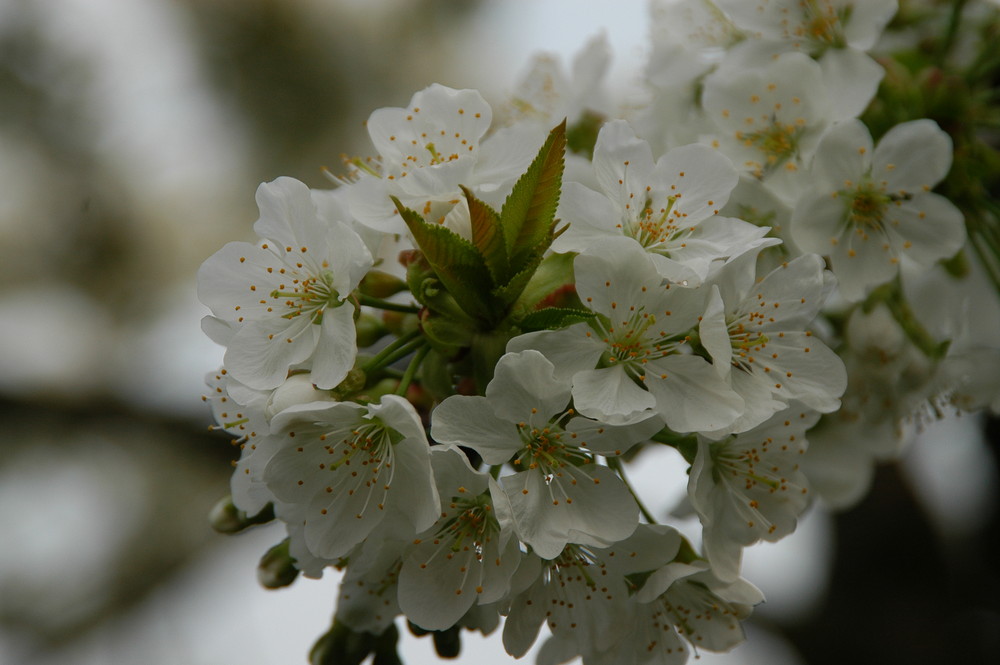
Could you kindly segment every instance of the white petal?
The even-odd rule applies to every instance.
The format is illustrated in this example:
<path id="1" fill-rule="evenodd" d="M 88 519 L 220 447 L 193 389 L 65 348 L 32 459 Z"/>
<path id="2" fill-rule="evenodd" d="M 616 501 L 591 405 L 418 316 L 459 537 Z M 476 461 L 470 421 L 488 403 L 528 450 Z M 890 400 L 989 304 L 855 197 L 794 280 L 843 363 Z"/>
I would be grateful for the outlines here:
<path id="1" fill-rule="evenodd" d="M 840 239 L 844 224 L 848 216 L 847 202 L 835 193 L 818 192 L 804 195 L 795 206 L 791 220 L 791 235 L 794 242 L 804 251 L 827 255 L 831 253 Z"/>
<path id="2" fill-rule="evenodd" d="M 896 125 L 882 137 L 875 149 L 871 176 L 877 182 L 884 181 L 888 194 L 917 194 L 934 187 L 947 175 L 952 163 L 953 144 L 951 138 L 931 119 L 921 119 Z"/>
<path id="3" fill-rule="evenodd" d="M 738 174 L 728 159 L 717 151 L 705 145 L 693 144 L 672 149 L 657 161 L 654 174 L 658 188 L 663 188 L 669 196 L 677 197 L 673 209 L 684 219 L 684 223 L 693 225 L 716 214 L 725 204 L 738 181 Z"/>
<path id="4" fill-rule="evenodd" d="M 604 351 L 604 343 L 594 335 L 589 323 L 581 322 L 556 331 L 539 331 L 525 334 L 512 338 L 508 343 L 506 350 L 511 353 L 532 349 L 540 351 L 555 366 L 555 375 L 558 380 L 568 380 L 577 372 L 593 369 L 597 364 Z"/>
<path id="5" fill-rule="evenodd" d="M 561 253 L 572 251 L 580 252 L 599 245 L 606 237 L 621 235 L 623 231 L 618 226 L 621 214 L 607 197 L 576 182 L 565 182 L 560 197 L 558 216 L 562 221 L 569 224 L 569 228 L 553 242 L 552 250 Z"/>
<path id="6" fill-rule="evenodd" d="M 828 117 L 832 120 L 855 118 L 863 112 L 874 97 L 885 72 L 884 68 L 864 52 L 849 48 L 835 48 L 828 50 L 819 60 L 825 82 L 830 92 L 829 96 L 830 106 Z"/>
<path id="7" fill-rule="evenodd" d="M 523 446 L 514 422 L 498 418 L 493 413 L 489 402 L 485 397 L 456 395 L 446 399 L 433 411 L 431 435 L 438 442 L 465 446 L 475 449 L 483 458 L 486 463 L 492 465 L 505 463 Z"/>
<path id="8" fill-rule="evenodd" d="M 297 316 L 290 319 L 276 318 L 249 322 L 233 336 L 224 358 L 224 363 L 234 378 L 252 388 L 263 389 L 275 388 L 285 380 L 289 368 L 308 359 L 316 348 L 320 327 L 313 324 L 308 316 Z"/>
<path id="9" fill-rule="evenodd" d="M 900 255 L 907 256 L 921 265 L 931 265 L 937 260 L 949 258 L 959 251 L 965 243 L 966 233 L 962 212 L 948 199 L 933 193 L 914 195 L 911 200 L 900 202 L 900 206 L 892 206 L 889 210 L 890 227 L 899 237 L 901 241 L 897 248 Z"/>
<path id="10" fill-rule="evenodd" d="M 629 491 L 613 471 L 603 466 L 592 464 L 579 467 L 568 465 L 553 473 L 548 480 L 538 470 L 521 472 L 501 478 L 500 483 L 510 499 L 517 533 L 521 540 L 530 545 L 539 556 L 546 559 L 556 558 L 569 542 L 605 547 L 631 535 L 638 523 L 638 509 Z"/>
<path id="11" fill-rule="evenodd" d="M 817 147 L 811 170 L 818 180 L 816 186 L 817 194 L 851 188 L 850 183 L 856 186 L 867 171 L 871 163 L 874 145 L 871 135 L 867 128 L 859 119 L 848 119 L 836 124 L 824 133 Z"/>
<path id="12" fill-rule="evenodd" d="M 259 237 L 268 239 L 280 244 L 282 248 L 286 246 L 299 247 L 301 243 L 316 244 L 325 232 L 325 227 L 319 223 L 316 209 L 309 188 L 303 183 L 291 177 L 280 177 L 273 181 L 259 185 L 256 194 L 256 199 L 260 212 L 260 217 L 254 225 L 254 231 Z"/>
<path id="13" fill-rule="evenodd" d="M 622 365 L 582 371 L 573 376 L 573 395 L 575 407 L 581 414 L 613 424 L 626 424 L 652 417 L 656 401 L 652 395 L 637 384 L 628 375 Z"/>
<path id="14" fill-rule="evenodd" d="M 728 378 L 732 365 L 732 344 L 727 328 L 723 302 L 717 286 L 713 285 L 707 306 L 698 329 L 701 342 L 712 358 L 715 368 L 723 378 Z"/>
<path id="15" fill-rule="evenodd" d="M 320 333 L 312 365 L 312 379 L 316 386 L 322 389 L 332 389 L 342 382 L 354 364 L 357 351 L 354 318 L 354 304 L 346 303 L 338 307 L 327 307 L 324 311 L 320 329 Z"/>
<path id="16" fill-rule="evenodd" d="M 690 432 L 718 430 L 732 423 L 742 414 L 744 407 L 743 401 L 718 374 L 713 366 L 700 357 L 685 355 L 673 355 L 649 364 L 645 384 L 656 398 L 658 412 L 670 428 L 677 432 Z"/>
<path id="17" fill-rule="evenodd" d="M 542 353 L 530 349 L 515 354 L 507 353 L 498 361 L 493 378 L 486 389 L 486 396 L 496 416 L 512 422 L 547 422 L 549 418 L 565 410 L 571 397 L 569 381 L 556 380 L 554 366 Z"/>
<path id="18" fill-rule="evenodd" d="M 653 168 L 652 153 L 648 143 L 636 137 L 630 125 L 625 120 L 614 120 L 605 124 L 600 130 L 595 147 L 593 160 L 595 173 L 603 191 L 624 210 L 624 205 L 630 201 L 630 194 L 640 197 L 645 197 L 645 189 Z"/>

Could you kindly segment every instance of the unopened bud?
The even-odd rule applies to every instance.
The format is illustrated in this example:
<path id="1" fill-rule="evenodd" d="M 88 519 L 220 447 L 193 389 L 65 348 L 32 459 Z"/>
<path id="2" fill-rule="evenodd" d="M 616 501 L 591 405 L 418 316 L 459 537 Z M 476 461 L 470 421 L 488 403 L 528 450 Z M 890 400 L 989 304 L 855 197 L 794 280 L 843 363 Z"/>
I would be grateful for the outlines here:
<path id="1" fill-rule="evenodd" d="M 273 505 L 268 504 L 256 515 L 250 516 L 245 512 L 236 507 L 231 496 L 227 495 L 215 504 L 209 514 L 209 522 L 216 531 L 227 534 L 234 534 L 252 526 L 269 522 L 274 519 Z"/>
<path id="2" fill-rule="evenodd" d="M 355 367 L 350 370 L 344 380 L 334 388 L 333 393 L 336 399 L 342 399 L 363 389 L 367 380 L 367 375 L 362 369 Z"/>
<path id="3" fill-rule="evenodd" d="M 365 348 L 374 344 L 390 331 L 380 318 L 363 312 L 355 323 L 357 346 L 360 348 Z"/>
<path id="4" fill-rule="evenodd" d="M 402 280 L 394 276 L 384 272 L 376 270 L 372 270 L 366 274 L 360 283 L 358 288 L 362 294 L 377 298 L 386 298 L 407 289 L 406 283 Z"/>
<path id="5" fill-rule="evenodd" d="M 435 649 L 439 657 L 444 658 L 456 658 L 460 654 L 461 648 L 460 626 L 454 626 L 446 630 L 433 632 L 433 638 Z"/>
<path id="6" fill-rule="evenodd" d="M 330 630 L 319 638 L 310 651 L 309 658 L 310 665 L 359 665 L 376 647 L 378 637 L 370 633 L 354 631 L 336 619 Z"/>
<path id="7" fill-rule="evenodd" d="M 257 572 L 258 582 L 264 587 L 270 589 L 276 589 L 288 586 L 293 583 L 300 571 L 294 564 L 294 559 L 289 552 L 289 538 L 285 540 L 269 549 L 261 559 L 258 565 Z"/>
<path id="8" fill-rule="evenodd" d="M 278 413 L 292 406 L 319 401 L 336 401 L 330 390 L 318 390 L 312 382 L 311 373 L 306 372 L 291 375 L 277 388 L 273 391 L 265 407 L 265 415 L 269 420 Z"/>
<path id="9" fill-rule="evenodd" d="M 390 333 L 400 337 L 415 330 L 419 327 L 419 315 L 387 310 L 382 313 L 382 319 L 383 323 Z"/>

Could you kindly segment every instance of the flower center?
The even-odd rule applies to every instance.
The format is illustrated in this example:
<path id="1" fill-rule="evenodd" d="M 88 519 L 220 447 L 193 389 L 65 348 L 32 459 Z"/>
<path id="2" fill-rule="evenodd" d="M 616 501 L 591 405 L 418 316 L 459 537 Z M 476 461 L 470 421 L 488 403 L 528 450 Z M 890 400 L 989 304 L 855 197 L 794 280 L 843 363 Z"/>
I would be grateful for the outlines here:
<path id="1" fill-rule="evenodd" d="M 293 279 L 290 289 L 284 285 L 270 293 L 270 297 L 279 300 L 286 310 L 282 317 L 288 319 L 292 319 L 303 314 L 311 315 L 314 323 L 318 324 L 322 322 L 323 311 L 328 307 L 338 307 L 341 303 L 341 297 L 337 290 L 333 287 L 334 277 L 332 270 L 324 269 L 318 275 L 308 276 L 303 279 Z"/>
<path id="2" fill-rule="evenodd" d="M 805 36 L 820 47 L 842 47 L 846 45 L 846 41 L 843 30 L 843 23 L 847 18 L 850 12 L 850 7 L 838 11 L 831 7 L 828 2 L 820 2 L 816 0 L 808 0 L 805 4 L 804 8 L 806 19 L 804 26 Z"/>
<path id="3" fill-rule="evenodd" d="M 469 549 L 474 550 L 477 559 L 482 560 L 484 546 L 501 530 L 492 510 L 492 501 L 488 491 L 474 497 L 458 496 L 451 498 L 450 507 L 455 511 L 452 517 L 448 518 L 439 529 L 436 536 L 441 541 L 450 542 L 449 549 L 455 553 Z"/>
<path id="4" fill-rule="evenodd" d="M 798 123 L 783 123 L 772 117 L 771 124 L 763 129 L 753 132 L 737 132 L 736 137 L 744 146 L 754 148 L 764 155 L 763 165 L 755 175 L 762 177 L 795 156 L 798 150 L 798 141 L 803 127 Z"/>
<path id="5" fill-rule="evenodd" d="M 340 458 L 328 466 L 334 471 L 346 466 L 359 465 L 373 474 L 377 474 L 383 465 L 391 466 L 391 445 L 401 439 L 403 436 L 379 423 L 367 423 L 353 429 L 350 435 L 341 441 L 340 450 Z M 336 449 L 334 445 L 325 445 L 326 452 L 333 454 Z"/>
<path id="6" fill-rule="evenodd" d="M 853 191 L 842 192 L 848 199 L 849 223 L 859 227 L 870 229 L 881 229 L 883 225 L 884 214 L 892 199 L 867 178 L 858 188 Z"/>
<path id="7" fill-rule="evenodd" d="M 651 201 L 647 200 L 643 209 L 636 219 L 628 220 L 623 226 L 623 231 L 645 248 L 669 257 L 669 248 L 665 246 L 682 234 L 687 227 L 681 227 L 675 222 L 683 215 L 678 211 L 674 211 L 673 207 L 678 197 L 670 196 L 666 207 L 654 212 Z"/>
<path id="8" fill-rule="evenodd" d="M 738 448 L 727 445 L 734 437 L 714 444 L 710 447 L 712 460 L 715 464 L 714 473 L 728 479 L 737 479 L 747 492 L 762 484 L 771 492 L 787 489 L 785 479 L 775 474 L 765 465 L 761 465 L 761 457 L 767 453 L 772 440 L 769 438 L 750 448 Z"/>
<path id="9" fill-rule="evenodd" d="M 732 365 L 737 368 L 748 372 L 752 370 L 752 365 L 755 361 L 754 354 L 760 353 L 766 348 L 769 338 L 761 332 L 746 329 L 756 323 L 762 322 L 767 316 L 762 312 L 752 311 L 729 325 L 728 329 L 731 345 L 733 350 Z"/>
<path id="10" fill-rule="evenodd" d="M 523 421 L 516 424 L 523 446 L 514 463 L 516 468 L 533 470 L 538 469 L 547 474 L 546 481 L 551 482 L 549 473 L 576 461 L 589 461 L 589 457 L 576 446 L 563 443 L 563 435 L 567 434 L 559 422 L 565 414 L 561 414 L 539 428 Z M 538 411 L 533 409 L 533 413 Z"/>
<path id="11" fill-rule="evenodd" d="M 624 364 L 629 372 L 637 377 L 643 374 L 641 367 L 650 361 L 656 360 L 675 352 L 679 341 L 672 337 L 651 335 L 648 330 L 656 324 L 656 317 L 645 311 L 645 306 L 634 306 L 629 308 L 628 317 L 621 321 L 621 325 L 614 325 L 612 321 L 603 320 L 603 317 L 595 317 L 592 323 L 606 344 L 606 350 L 601 359 L 600 366 L 607 367 Z M 612 303 L 613 309 L 617 309 L 616 304 Z"/>

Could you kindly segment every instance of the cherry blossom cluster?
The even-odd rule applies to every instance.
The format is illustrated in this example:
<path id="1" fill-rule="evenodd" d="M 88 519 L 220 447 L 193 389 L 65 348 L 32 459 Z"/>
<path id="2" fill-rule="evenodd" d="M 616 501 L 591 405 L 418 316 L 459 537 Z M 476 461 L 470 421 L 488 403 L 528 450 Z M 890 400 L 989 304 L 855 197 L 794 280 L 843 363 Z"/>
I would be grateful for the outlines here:
<path id="1" fill-rule="evenodd" d="M 844 506 L 865 491 L 873 459 L 896 452 L 904 425 L 930 405 L 974 409 L 1000 403 L 998 343 L 960 323 L 980 296 L 938 265 L 962 251 L 967 237 L 962 212 L 934 190 L 952 166 L 952 140 L 933 120 L 900 123 L 876 140 L 859 117 L 875 95 L 885 70 L 868 54 L 897 9 L 895 0 L 717 0 L 652 2 L 652 46 L 641 104 L 614 105 L 606 88 L 609 48 L 600 36 L 587 44 L 568 71 L 553 56 L 539 56 L 506 102 L 494 109 L 478 92 L 433 85 L 416 93 L 407 107 L 377 109 L 367 123 L 373 154 L 347 160 L 332 189 L 319 190 L 287 177 L 260 185 L 254 242 L 231 242 L 205 261 L 197 277 L 206 333 L 226 349 L 223 366 L 209 375 L 207 398 L 217 423 L 239 446 L 226 516 L 244 525 L 277 518 L 288 538 L 265 558 L 261 579 L 268 585 L 343 570 L 334 626 L 314 647 L 313 662 L 332 662 L 360 644 L 377 655 L 401 616 L 419 633 L 493 632 L 503 622 L 503 647 L 522 657 L 548 625 L 538 662 L 554 665 L 580 655 L 587 665 L 685 662 L 692 651 L 727 651 L 744 639 L 740 623 L 764 595 L 740 576 L 743 548 L 788 536 L 815 495 Z M 700 533 L 685 533 L 648 509 L 625 475 L 651 446 L 670 447 L 689 465 L 686 505 L 700 520 Z"/>

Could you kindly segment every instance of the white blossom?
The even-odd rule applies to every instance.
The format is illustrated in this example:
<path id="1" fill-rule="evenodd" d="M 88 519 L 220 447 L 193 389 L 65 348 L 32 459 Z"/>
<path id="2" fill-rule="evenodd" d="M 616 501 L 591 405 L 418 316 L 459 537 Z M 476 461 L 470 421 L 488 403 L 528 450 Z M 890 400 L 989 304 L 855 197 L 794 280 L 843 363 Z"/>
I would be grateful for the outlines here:
<path id="1" fill-rule="evenodd" d="M 817 140 L 830 122 L 830 108 L 820 66 L 805 54 L 788 52 L 760 67 L 752 67 L 738 59 L 730 66 L 716 71 L 705 79 L 703 98 L 704 110 L 722 134 L 711 142 L 727 156 L 739 171 L 763 180 L 784 200 L 794 201 L 807 185 L 801 173 L 807 164 Z"/>
<path id="2" fill-rule="evenodd" d="M 680 432 L 713 431 L 728 426 L 743 413 L 743 401 L 723 380 L 709 361 L 690 353 L 687 337 L 704 311 L 701 295 L 696 290 L 662 284 L 662 279 L 646 252 L 629 239 L 611 238 L 605 242 L 602 256 L 580 255 L 574 261 L 577 293 L 596 315 L 592 320 L 558 330 L 534 332 L 513 338 L 506 349 L 511 352 L 535 348 L 554 364 L 557 381 L 570 380 L 576 410 L 586 416 L 614 424 L 624 424 L 659 415 L 672 430 Z"/>
<path id="3" fill-rule="evenodd" d="M 794 407 L 778 413 L 768 421 L 752 430 L 716 441 L 700 440 L 689 478 L 688 489 L 690 500 L 702 523 L 704 549 L 713 571 L 720 579 L 731 581 L 738 578 L 742 548 L 760 540 L 775 542 L 794 531 L 798 517 L 806 507 L 810 499 L 806 477 L 799 468 L 807 447 L 806 433 L 819 419 L 819 413 Z"/>
<path id="4" fill-rule="evenodd" d="M 356 353 L 354 320 L 355 306 L 347 299 L 373 263 L 370 253 L 356 233 L 346 223 L 320 219 L 307 186 L 291 178 L 280 178 L 257 188 L 257 199 L 261 215 L 253 228 L 263 243 L 230 242 L 202 264 L 198 274 L 198 295 L 218 319 L 227 323 L 233 330 L 223 362 L 234 378 L 252 388 L 263 389 L 278 387 L 291 367 L 310 361 L 314 383 L 323 388 L 334 388 L 352 367 Z"/>
<path id="5" fill-rule="evenodd" d="M 427 630 L 442 630 L 453 626 L 475 604 L 489 604 L 502 599 L 509 591 L 511 578 L 521 563 L 523 555 L 511 529 L 502 527 L 504 502 L 496 503 L 491 496 L 492 478 L 487 474 L 473 470 L 463 453 L 454 448 L 436 448 L 431 458 L 441 504 L 440 515 L 436 523 L 414 540 L 405 553 L 399 580 L 399 604 L 410 620 Z"/>
<path id="6" fill-rule="evenodd" d="M 460 186 L 466 186 L 487 203 L 499 207 L 516 179 L 528 166 L 544 139 L 544 132 L 535 128 L 524 127 L 504 128 L 485 139 L 492 122 L 492 109 L 478 92 L 470 89 L 458 90 L 435 84 L 415 94 L 406 108 L 381 108 L 372 113 L 366 126 L 379 157 L 370 164 L 364 162 L 345 184 L 350 211 L 360 223 L 386 233 L 406 234 L 406 228 L 391 199 L 394 195 L 407 207 L 418 212 L 429 221 L 442 224 L 465 236 L 469 235 L 469 212 Z"/>
<path id="7" fill-rule="evenodd" d="M 630 535 L 638 523 L 638 508 L 631 494 L 612 470 L 595 462 L 593 454 L 617 455 L 662 429 L 662 423 L 653 417 L 637 424 L 617 427 L 577 415 L 569 405 L 571 394 L 569 383 L 556 379 L 553 365 L 538 351 L 527 350 L 520 353 L 509 353 L 501 358 L 484 396 L 453 396 L 444 401 L 434 412 L 432 435 L 437 441 L 473 448 L 488 465 L 510 463 L 516 473 L 500 476 L 498 489 L 504 496 L 495 498 L 494 504 L 509 506 L 509 519 L 518 537 L 543 558 L 550 559 L 558 555 L 569 542 L 602 547 L 608 546 Z"/>
<path id="8" fill-rule="evenodd" d="M 875 286 L 890 280 L 898 273 L 900 261 L 905 258 L 925 267 L 955 254 L 966 241 L 962 213 L 947 199 L 930 191 L 947 173 L 951 165 L 952 144 L 950 137 L 931 120 L 918 120 L 898 125 L 888 132 L 873 150 L 871 135 L 860 121 L 850 120 L 836 125 L 822 138 L 810 171 L 812 189 L 796 204 L 792 219 L 792 233 L 796 243 L 805 250 L 828 256 L 844 297 L 852 301 L 860 300 Z"/>
<path id="9" fill-rule="evenodd" d="M 734 23 L 753 38 L 733 49 L 733 55 L 746 62 L 762 64 L 781 53 L 797 50 L 817 58 L 823 73 L 824 83 L 831 93 L 829 97 L 831 117 L 836 120 L 859 116 L 873 97 L 884 74 L 882 67 L 865 53 L 873 47 L 886 25 L 897 10 L 897 0 L 762 0 L 751 2 L 740 0 L 717 0 L 717 5 L 725 11 Z"/>
<path id="10" fill-rule="evenodd" d="M 386 395 L 379 404 L 365 406 L 349 402 L 311 403 L 286 408 L 272 419 L 272 436 L 279 438 L 281 448 L 267 465 L 264 476 L 269 488 L 280 501 L 305 508 L 303 520 L 306 547 L 317 557 L 331 559 L 343 556 L 364 539 L 389 515 L 406 518 L 400 521 L 415 534 L 429 527 L 437 518 L 439 507 L 430 467 L 428 443 L 418 415 L 410 403 L 394 395 Z"/>
<path id="11" fill-rule="evenodd" d="M 668 526 L 643 524 L 631 536 L 609 548 L 590 548 L 571 544 L 557 557 L 545 563 L 541 573 L 530 587 L 512 599 L 509 613 L 504 626 L 503 643 L 508 653 L 516 657 L 522 657 L 534 642 L 542 623 L 546 623 L 556 641 L 564 643 L 553 649 L 559 653 L 584 656 L 584 661 L 617 645 L 633 624 L 639 606 L 629 592 L 633 585 L 625 576 L 634 573 L 657 570 L 672 559 L 680 549 L 681 536 Z"/>
<path id="12" fill-rule="evenodd" d="M 812 323 L 827 299 L 833 284 L 819 256 L 803 255 L 777 268 L 760 280 L 755 279 L 753 256 L 744 257 L 723 268 L 715 275 L 707 309 L 699 324 L 701 342 L 713 357 L 720 373 L 743 399 L 746 407 L 742 416 L 719 434 L 744 431 L 759 424 L 794 400 L 820 412 L 833 412 L 840 406 L 839 398 L 846 388 L 846 371 L 839 357 L 805 327 Z"/>
<path id="13" fill-rule="evenodd" d="M 647 251 L 661 276 L 674 282 L 696 287 L 706 276 L 713 262 L 726 260 L 764 245 L 777 243 L 775 239 L 764 239 L 767 229 L 719 215 L 738 179 L 736 171 L 725 157 L 705 146 L 696 144 L 675 148 L 654 162 L 650 146 L 637 137 L 626 121 L 611 121 L 601 128 L 594 151 L 593 168 L 601 193 L 575 183 L 565 183 L 558 216 L 570 226 L 552 245 L 556 252 L 602 253 L 606 238 L 623 236 L 631 239 Z"/>

